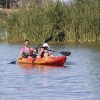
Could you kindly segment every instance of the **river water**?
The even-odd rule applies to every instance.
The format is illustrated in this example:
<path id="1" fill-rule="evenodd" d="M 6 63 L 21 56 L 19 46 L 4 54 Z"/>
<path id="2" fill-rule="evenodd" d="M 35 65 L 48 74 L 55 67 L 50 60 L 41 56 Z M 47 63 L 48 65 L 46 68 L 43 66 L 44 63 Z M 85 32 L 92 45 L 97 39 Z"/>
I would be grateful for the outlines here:
<path id="1" fill-rule="evenodd" d="M 16 44 L 0 43 L 0 100 L 100 100 L 100 44 L 96 44 L 80 45 L 79 44 L 75 45 L 62 45 L 50 46 L 50 49 L 52 49 L 58 52 L 63 51 L 70 51 L 71 55 L 67 57 L 67 61 L 65 62 L 64 66 L 56 66 L 36 65 L 33 66 L 29 65 L 7 64 L 17 59 L 19 53 L 22 46 L 21 44 Z M 55 55 L 62 55 L 59 53 L 55 53 Z"/>

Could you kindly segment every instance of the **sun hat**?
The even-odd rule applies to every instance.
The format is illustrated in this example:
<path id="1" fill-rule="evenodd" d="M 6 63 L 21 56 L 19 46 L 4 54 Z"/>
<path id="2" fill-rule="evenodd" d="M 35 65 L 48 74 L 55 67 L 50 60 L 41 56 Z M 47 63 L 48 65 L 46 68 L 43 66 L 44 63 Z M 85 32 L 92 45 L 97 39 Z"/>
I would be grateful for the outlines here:
<path id="1" fill-rule="evenodd" d="M 43 47 L 49 47 L 49 46 L 46 42 L 45 44 L 44 42 Z"/>

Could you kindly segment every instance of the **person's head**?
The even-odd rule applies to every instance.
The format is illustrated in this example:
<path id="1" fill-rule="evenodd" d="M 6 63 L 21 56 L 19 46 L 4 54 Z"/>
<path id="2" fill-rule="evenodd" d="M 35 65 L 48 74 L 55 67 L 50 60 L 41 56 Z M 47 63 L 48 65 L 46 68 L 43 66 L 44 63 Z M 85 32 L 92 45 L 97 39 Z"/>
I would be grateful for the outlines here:
<path id="1" fill-rule="evenodd" d="M 48 48 L 50 46 L 46 43 L 44 43 L 43 46 L 43 48 Z"/>
<path id="2" fill-rule="evenodd" d="M 29 40 L 27 38 L 24 42 L 26 47 L 27 46 L 29 45 Z"/>

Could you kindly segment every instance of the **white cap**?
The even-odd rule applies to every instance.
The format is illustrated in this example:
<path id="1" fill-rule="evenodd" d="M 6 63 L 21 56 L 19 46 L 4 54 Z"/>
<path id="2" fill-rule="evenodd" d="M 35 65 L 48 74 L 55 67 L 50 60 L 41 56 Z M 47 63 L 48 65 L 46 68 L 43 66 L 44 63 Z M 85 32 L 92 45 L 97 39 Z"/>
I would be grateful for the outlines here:
<path id="1" fill-rule="evenodd" d="M 43 47 L 49 47 L 49 46 L 46 42 L 45 44 L 44 42 Z"/>

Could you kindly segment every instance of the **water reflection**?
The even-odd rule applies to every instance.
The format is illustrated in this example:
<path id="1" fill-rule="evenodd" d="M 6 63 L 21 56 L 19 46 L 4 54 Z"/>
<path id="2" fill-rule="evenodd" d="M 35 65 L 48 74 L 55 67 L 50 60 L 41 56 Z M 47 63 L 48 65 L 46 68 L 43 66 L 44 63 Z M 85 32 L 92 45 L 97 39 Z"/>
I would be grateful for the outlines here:
<path id="1" fill-rule="evenodd" d="M 58 66 L 60 65 L 41 65 L 27 64 L 18 64 L 20 68 L 22 68 L 28 71 L 33 70 L 37 70 L 39 72 L 49 72 L 49 71 L 54 69 L 57 68 L 67 68 L 67 66 L 62 65 Z"/>
<path id="2" fill-rule="evenodd" d="M 23 45 L 13 44 L 7 44 L 1 43 L 0 46 L 1 51 L 0 52 L 1 56 L 0 63 L 0 100 L 49 100 L 100 100 L 100 45 L 68 45 L 58 45 L 50 47 L 52 49 L 59 52 L 62 51 L 71 51 L 71 55 L 67 57 L 67 61 L 65 62 L 64 66 L 56 66 L 42 65 L 22 64 L 21 65 L 17 64 L 6 64 L 16 59 L 22 46 Z M 57 55 L 61 55 L 58 52 Z"/>

